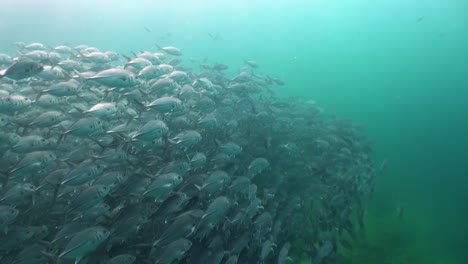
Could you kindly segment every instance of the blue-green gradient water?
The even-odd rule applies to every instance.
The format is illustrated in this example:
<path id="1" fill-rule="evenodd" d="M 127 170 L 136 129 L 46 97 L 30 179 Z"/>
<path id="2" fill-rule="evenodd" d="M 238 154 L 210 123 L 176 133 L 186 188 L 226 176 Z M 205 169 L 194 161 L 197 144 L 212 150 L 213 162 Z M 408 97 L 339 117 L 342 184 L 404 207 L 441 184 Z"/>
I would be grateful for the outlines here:
<path id="1" fill-rule="evenodd" d="M 388 160 L 385 172 L 378 178 L 374 199 L 368 202 L 366 217 L 367 232 L 351 253 L 343 253 L 349 263 L 439 263 L 443 264 L 468 263 L 468 134 L 468 2 L 463 0 L 312 0 L 308 1 L 252 0 L 220 1 L 172 0 L 161 1 L 99 0 L 71 1 L 1 0 L 0 5 L 0 52 L 15 53 L 15 48 L 9 44 L 16 41 L 39 42 L 52 46 L 67 43 L 74 45 L 85 44 L 130 55 L 131 51 L 156 50 L 155 43 L 179 47 L 184 53 L 184 58 L 193 57 L 199 61 L 205 58 L 210 62 L 222 62 L 230 65 L 231 74 L 243 65 L 243 59 L 252 59 L 258 62 L 263 73 L 280 77 L 288 84 L 275 90 L 281 96 L 298 96 L 307 100 L 313 100 L 329 114 L 351 119 L 364 127 L 365 134 L 372 139 L 376 161 Z M 403 217 L 398 217 L 398 208 L 403 209 Z"/>

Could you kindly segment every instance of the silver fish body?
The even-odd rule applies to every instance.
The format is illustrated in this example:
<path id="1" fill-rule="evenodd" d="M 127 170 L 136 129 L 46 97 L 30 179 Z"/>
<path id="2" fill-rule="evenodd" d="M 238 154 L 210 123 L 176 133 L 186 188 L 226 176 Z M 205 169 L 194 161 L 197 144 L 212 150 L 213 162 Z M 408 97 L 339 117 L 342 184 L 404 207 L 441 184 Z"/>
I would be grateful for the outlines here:
<path id="1" fill-rule="evenodd" d="M 0 78 L 7 77 L 14 80 L 19 80 L 29 78 L 37 74 L 43 70 L 43 66 L 40 64 L 36 62 L 32 61 L 18 61 L 9 67 L 2 73 L 0 73 Z"/>

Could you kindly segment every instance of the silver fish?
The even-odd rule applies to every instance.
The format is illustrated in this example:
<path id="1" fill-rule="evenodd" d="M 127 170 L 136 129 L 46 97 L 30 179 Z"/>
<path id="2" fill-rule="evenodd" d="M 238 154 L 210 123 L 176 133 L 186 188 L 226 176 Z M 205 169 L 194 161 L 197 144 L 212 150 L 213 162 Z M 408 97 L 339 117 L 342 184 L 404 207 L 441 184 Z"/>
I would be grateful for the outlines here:
<path id="1" fill-rule="evenodd" d="M 7 231 L 7 227 L 14 222 L 20 211 L 12 207 L 4 205 L 0 205 L 0 230 L 2 230 Z"/>
<path id="2" fill-rule="evenodd" d="M 176 187 L 181 183 L 183 179 L 182 178 L 179 174 L 173 173 L 167 173 L 169 174 L 164 174 L 157 176 L 155 180 L 149 185 L 147 189 L 143 194 L 143 195 L 150 196 L 156 198 L 158 198 L 167 193 L 168 193 Z"/>
<path id="3" fill-rule="evenodd" d="M 51 146 L 50 142 L 46 139 L 40 136 L 36 135 L 33 135 L 29 136 L 21 137 L 19 141 L 11 148 L 12 151 L 18 153 L 25 153 L 29 152 L 42 150 L 46 150 L 51 147 Z"/>
<path id="4" fill-rule="evenodd" d="M 173 144 L 179 145 L 179 146 L 187 148 L 191 148 L 197 145 L 202 139 L 202 137 L 200 133 L 194 130 L 186 130 L 181 132 L 172 138 L 168 140 Z"/>
<path id="5" fill-rule="evenodd" d="M 152 141 L 163 136 L 168 132 L 168 128 L 167 126 L 163 121 L 159 120 L 153 120 L 148 122 L 143 125 L 143 126 L 133 133 L 130 134 L 132 140 Z"/>
<path id="6" fill-rule="evenodd" d="M 43 66 L 40 64 L 36 62 L 32 61 L 18 61 L 9 67 L 4 71 L 0 73 L 0 79 L 4 77 L 7 77 L 11 79 L 18 80 L 29 78 L 37 74 L 43 70 Z"/>
<path id="7" fill-rule="evenodd" d="M 78 260 L 96 250 L 99 245 L 101 244 L 109 237 L 110 233 L 108 230 L 100 226 L 95 226 L 83 230 L 75 234 L 71 240 L 68 243 L 62 252 L 59 256 L 59 259 L 64 257 L 73 258 Z"/>
<path id="8" fill-rule="evenodd" d="M 57 111 L 49 111 L 43 113 L 33 120 L 29 125 L 30 126 L 38 127 L 42 128 L 49 127 L 53 126 L 59 123 L 65 119 L 65 114 L 61 112 Z"/>
<path id="9" fill-rule="evenodd" d="M 161 264 L 169 264 L 176 260 L 180 260 L 192 246 L 192 242 L 191 241 L 184 238 L 181 238 L 167 245 L 162 252 L 161 256 L 157 258 L 156 263 Z"/>
<path id="10" fill-rule="evenodd" d="M 248 173 L 250 178 L 252 178 L 259 174 L 260 173 L 265 169 L 268 168 L 270 164 L 269 163 L 267 159 L 263 158 L 260 157 L 253 160 L 250 164 L 248 168 Z"/>
<path id="11" fill-rule="evenodd" d="M 87 80 L 91 80 L 108 87 L 132 87 L 138 85 L 139 83 L 135 76 L 132 72 L 123 69 L 114 68 L 108 69 L 100 72 L 91 77 L 86 78 Z"/>
<path id="12" fill-rule="evenodd" d="M 161 47 L 157 45 L 155 45 L 159 48 L 158 49 L 163 51 L 170 55 L 177 56 L 181 56 L 182 54 L 182 52 L 178 48 L 171 46 Z"/>
<path id="13" fill-rule="evenodd" d="M 99 118 L 107 118 L 111 117 L 116 114 L 117 110 L 116 104 L 111 102 L 106 102 L 108 103 L 99 103 L 95 105 L 89 109 L 85 111 L 84 112 L 84 113 L 88 113 Z"/>
<path id="14" fill-rule="evenodd" d="M 184 109 L 184 105 L 182 101 L 174 97 L 162 97 L 153 101 L 147 105 L 145 106 L 161 113 L 165 113 L 178 112 L 183 110 Z"/>
<path id="15" fill-rule="evenodd" d="M 106 262 L 106 264 L 132 264 L 136 261 L 136 257 L 132 255 L 128 254 L 122 254 L 117 256 L 116 256 Z"/>

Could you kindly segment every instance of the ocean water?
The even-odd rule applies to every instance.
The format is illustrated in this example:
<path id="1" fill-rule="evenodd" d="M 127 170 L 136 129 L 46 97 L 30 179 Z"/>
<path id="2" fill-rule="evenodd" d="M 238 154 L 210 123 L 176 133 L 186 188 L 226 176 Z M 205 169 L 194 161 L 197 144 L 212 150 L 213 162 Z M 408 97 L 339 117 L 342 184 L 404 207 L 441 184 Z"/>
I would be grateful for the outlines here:
<path id="1" fill-rule="evenodd" d="M 367 202 L 366 231 L 351 251 L 341 251 L 344 263 L 385 263 L 389 264 L 426 263 L 456 264 L 468 262 L 468 206 L 468 2 L 460 0 L 437 1 L 433 0 L 342 0 L 314 1 L 250 0 L 228 1 L 188 0 L 156 1 L 104 0 L 66 1 L 2 0 L 0 4 L 0 52 L 15 53 L 15 48 L 9 44 L 16 41 L 39 42 L 52 46 L 67 43 L 74 45 L 85 44 L 130 55 L 141 50 L 156 50 L 155 44 L 176 46 L 181 49 L 186 57 L 229 64 L 231 74 L 243 65 L 243 58 L 257 61 L 263 72 L 282 78 L 287 85 L 275 88 L 277 94 L 284 97 L 293 96 L 314 101 L 330 115 L 350 119 L 362 125 L 365 134 L 373 141 L 374 159 L 379 162 L 387 161 L 384 173 L 378 177 L 374 198 Z"/>

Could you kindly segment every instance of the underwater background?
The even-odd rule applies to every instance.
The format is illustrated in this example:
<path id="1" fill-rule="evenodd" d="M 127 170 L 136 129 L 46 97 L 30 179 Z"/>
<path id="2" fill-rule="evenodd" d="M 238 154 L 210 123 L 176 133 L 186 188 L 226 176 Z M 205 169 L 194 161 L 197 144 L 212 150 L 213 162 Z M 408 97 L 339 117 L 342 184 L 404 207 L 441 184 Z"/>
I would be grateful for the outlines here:
<path id="1" fill-rule="evenodd" d="M 125 54 L 142 50 L 156 50 L 155 44 L 178 46 L 188 57 L 229 64 L 231 74 L 235 73 L 246 58 L 256 60 L 263 71 L 282 78 L 287 85 L 275 88 L 277 94 L 285 97 L 292 96 L 315 101 L 327 114 L 349 119 L 362 125 L 365 134 L 373 141 L 374 159 L 378 163 L 386 161 L 384 173 L 378 177 L 374 198 L 367 203 L 366 232 L 351 252 L 342 251 L 344 263 L 445 263 L 468 263 L 468 206 L 468 88 L 468 2 L 455 0 L 439 1 L 379 0 L 277 1 L 244 0 L 238 1 L 180 1 L 101 1 L 2 0 L 0 4 L 0 47 L 2 52 L 14 54 L 15 50 L 10 44 L 16 41 L 39 42 L 52 46 L 66 43 L 91 45 Z"/>

